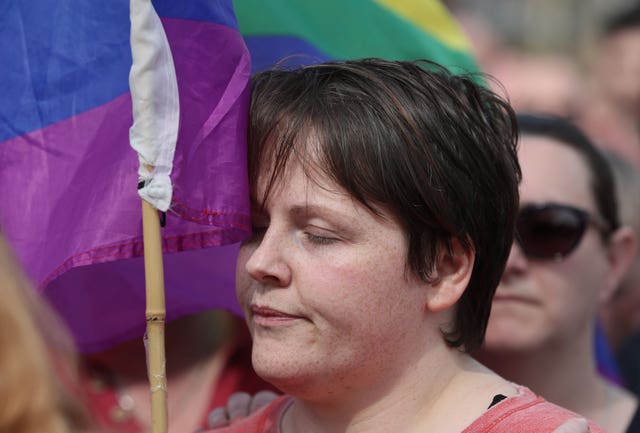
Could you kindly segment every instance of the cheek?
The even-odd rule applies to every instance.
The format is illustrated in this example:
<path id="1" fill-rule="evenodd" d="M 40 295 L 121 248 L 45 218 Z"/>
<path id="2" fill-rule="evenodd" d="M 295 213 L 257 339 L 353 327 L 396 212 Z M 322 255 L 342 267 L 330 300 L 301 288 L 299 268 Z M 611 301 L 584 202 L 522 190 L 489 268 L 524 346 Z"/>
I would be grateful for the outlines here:
<path id="1" fill-rule="evenodd" d="M 592 266 L 580 266 L 577 260 L 573 264 L 570 260 L 563 264 L 562 272 L 547 274 L 541 283 L 543 287 L 542 294 L 546 312 L 551 325 L 555 327 L 557 332 L 562 334 L 573 335 L 582 331 L 585 326 L 590 326 L 594 319 L 599 306 L 598 295 L 603 280 L 601 270 L 595 262 Z"/>
<path id="2" fill-rule="evenodd" d="M 399 324 L 405 326 L 411 314 L 421 315 L 423 299 L 422 288 L 417 285 L 410 284 L 405 277 L 403 255 L 396 259 L 394 254 L 385 255 L 363 256 L 356 262 L 342 264 L 334 262 L 317 270 L 317 274 L 313 279 L 317 285 L 311 292 L 302 294 L 303 302 L 314 304 L 313 308 L 325 319 L 353 333 L 379 333 L 381 328 L 390 328 Z"/>

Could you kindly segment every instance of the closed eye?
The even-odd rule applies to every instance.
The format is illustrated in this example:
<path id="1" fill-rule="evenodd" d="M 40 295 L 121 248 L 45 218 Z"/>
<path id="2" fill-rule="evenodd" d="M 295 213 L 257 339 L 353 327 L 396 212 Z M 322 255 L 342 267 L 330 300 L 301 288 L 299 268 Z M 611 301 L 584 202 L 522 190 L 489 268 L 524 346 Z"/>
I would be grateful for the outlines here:
<path id="1" fill-rule="evenodd" d="M 314 244 L 322 245 L 326 245 L 339 241 L 339 239 L 331 237 L 321 236 L 316 235 L 306 232 L 305 235 L 308 241 Z"/>

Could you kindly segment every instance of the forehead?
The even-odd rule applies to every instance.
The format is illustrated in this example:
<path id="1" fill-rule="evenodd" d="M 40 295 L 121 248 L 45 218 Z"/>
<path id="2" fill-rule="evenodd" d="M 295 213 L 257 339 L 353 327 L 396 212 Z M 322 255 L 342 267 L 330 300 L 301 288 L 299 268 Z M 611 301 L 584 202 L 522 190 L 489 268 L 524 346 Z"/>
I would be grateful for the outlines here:
<path id="1" fill-rule="evenodd" d="M 590 210 L 595 210 L 595 205 L 590 186 L 590 176 L 589 169 L 585 160 L 575 149 L 552 138 L 528 135 L 524 134 L 521 139 L 518 154 L 522 170 L 522 181 L 520 189 L 521 203 L 536 202 L 553 202 L 567 204 Z"/>
<path id="2" fill-rule="evenodd" d="M 250 170 L 249 174 L 251 186 L 251 193 L 254 198 L 262 198 L 265 189 L 269 188 L 269 194 L 281 183 L 286 181 L 303 165 L 303 171 L 316 171 L 321 165 L 318 161 L 319 140 L 316 138 L 316 134 L 308 128 L 292 128 L 288 125 L 285 117 L 263 141 L 254 143 L 253 151 L 249 151 L 250 161 Z"/>
<path id="3" fill-rule="evenodd" d="M 393 216 L 381 207 L 376 207 L 374 212 L 355 199 L 351 194 L 322 172 L 314 172 L 311 176 L 297 158 L 293 158 L 287 165 L 281 176 L 276 179 L 265 201 L 263 201 L 267 180 L 266 176 L 259 176 L 257 184 L 257 197 L 252 197 L 252 203 L 256 216 L 266 213 L 272 218 L 281 217 L 285 215 L 295 215 L 309 217 L 321 217 L 343 227 L 357 220 L 363 230 L 373 225 L 380 224 L 391 224 L 398 225 Z"/>
<path id="4" fill-rule="evenodd" d="M 263 206 L 272 205 L 276 202 L 282 202 L 290 198 L 298 202 L 302 196 L 306 200 L 321 198 L 327 200 L 350 197 L 349 193 L 332 179 L 327 170 L 320 151 L 321 143 L 314 131 L 299 131 L 287 145 L 273 137 L 265 143 L 267 151 L 252 182 L 253 186 L 251 193 L 254 205 Z"/>

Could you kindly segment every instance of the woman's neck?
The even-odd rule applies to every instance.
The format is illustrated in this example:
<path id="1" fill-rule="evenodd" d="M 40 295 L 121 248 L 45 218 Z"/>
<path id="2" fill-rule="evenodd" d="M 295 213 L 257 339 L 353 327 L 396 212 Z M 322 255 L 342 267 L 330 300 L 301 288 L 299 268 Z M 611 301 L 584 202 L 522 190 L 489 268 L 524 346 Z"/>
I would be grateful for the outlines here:
<path id="1" fill-rule="evenodd" d="M 329 399 L 325 402 L 314 402 L 297 399 L 282 418 L 281 431 L 287 433 L 300 431 L 330 433 L 334 432 L 349 433 L 373 433 L 395 431 L 409 432 L 418 431 L 460 432 L 486 410 L 495 394 L 502 393 L 513 395 L 516 389 L 457 349 L 446 348 L 434 364 L 434 353 L 430 353 L 428 362 L 424 360 L 409 368 L 390 384 L 381 379 L 370 386 L 349 394 L 340 399 Z M 451 419 L 442 408 L 465 407 L 465 413 L 455 419 Z"/>

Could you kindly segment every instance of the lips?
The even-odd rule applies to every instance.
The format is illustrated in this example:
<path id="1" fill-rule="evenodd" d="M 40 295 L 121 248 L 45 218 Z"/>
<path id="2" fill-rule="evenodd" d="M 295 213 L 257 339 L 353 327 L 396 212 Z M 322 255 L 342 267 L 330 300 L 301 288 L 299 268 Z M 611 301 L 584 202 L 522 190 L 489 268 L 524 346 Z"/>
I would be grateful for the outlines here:
<path id="1" fill-rule="evenodd" d="M 535 304 L 539 303 L 534 299 L 529 297 L 519 295 L 509 294 L 504 294 L 496 293 L 493 299 L 493 302 L 517 302 L 529 304 Z"/>
<path id="2" fill-rule="evenodd" d="M 302 316 L 287 313 L 270 307 L 257 305 L 251 305 L 251 312 L 255 323 L 264 326 L 271 326 L 289 323 L 296 320 L 303 319 Z"/>

